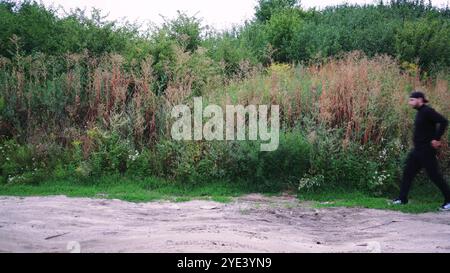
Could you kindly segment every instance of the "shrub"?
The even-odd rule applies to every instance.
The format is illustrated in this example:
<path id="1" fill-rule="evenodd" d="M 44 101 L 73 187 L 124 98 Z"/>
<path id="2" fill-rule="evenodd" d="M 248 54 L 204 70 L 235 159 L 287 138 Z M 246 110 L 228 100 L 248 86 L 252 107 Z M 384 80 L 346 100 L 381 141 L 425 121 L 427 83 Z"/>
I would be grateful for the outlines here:
<path id="1" fill-rule="evenodd" d="M 306 192 L 317 190 L 323 185 L 325 181 L 325 177 L 324 176 L 319 174 L 319 175 L 314 176 L 308 175 L 306 175 L 300 179 L 298 189 L 299 192 L 307 191 Z"/>
<path id="2" fill-rule="evenodd" d="M 52 167 L 47 165 L 49 162 L 48 158 L 38 158 L 39 155 L 31 145 L 20 145 L 14 140 L 10 140 L 0 143 L 0 175 L 2 178 L 3 183 L 37 184 L 47 176 L 47 170 Z"/>
<path id="3" fill-rule="evenodd" d="M 116 132 L 111 132 L 94 139 L 94 140 L 96 146 L 89 156 L 89 164 L 91 167 L 81 165 L 81 173 L 89 173 L 91 168 L 94 175 L 99 175 L 103 173 L 111 173 L 115 174 L 117 173 L 124 174 L 127 169 L 127 162 L 130 155 L 133 155 L 134 150 L 129 140 L 121 139 Z"/>
<path id="4" fill-rule="evenodd" d="M 272 182 L 278 181 L 284 184 L 296 185 L 301 177 L 303 177 L 309 168 L 309 160 L 310 146 L 300 130 L 295 131 L 280 132 L 280 140 L 278 149 L 272 152 L 260 152 L 259 166 L 263 178 Z"/>
<path id="5" fill-rule="evenodd" d="M 448 48 L 450 41 L 450 24 L 448 20 L 444 21 L 436 19 L 421 18 L 420 20 L 406 23 L 404 27 L 398 31 L 396 36 L 395 45 L 399 56 L 402 60 L 413 63 L 417 61 L 421 68 L 426 71 L 435 70 L 433 71 L 438 71 L 443 68 L 450 66 L 450 54 Z"/>

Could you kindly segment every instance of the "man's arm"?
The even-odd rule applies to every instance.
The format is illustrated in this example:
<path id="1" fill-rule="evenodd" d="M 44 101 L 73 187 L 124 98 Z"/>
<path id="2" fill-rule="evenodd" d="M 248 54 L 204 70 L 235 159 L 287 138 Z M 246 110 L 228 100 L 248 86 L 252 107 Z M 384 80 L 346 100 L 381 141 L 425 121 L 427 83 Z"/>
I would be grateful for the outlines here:
<path id="1" fill-rule="evenodd" d="M 432 110 L 428 112 L 428 116 L 435 124 L 439 124 L 439 127 L 436 129 L 435 134 L 433 139 L 439 141 L 440 141 L 441 138 L 448 126 L 448 120 L 443 116 L 433 109 L 430 109 Z"/>

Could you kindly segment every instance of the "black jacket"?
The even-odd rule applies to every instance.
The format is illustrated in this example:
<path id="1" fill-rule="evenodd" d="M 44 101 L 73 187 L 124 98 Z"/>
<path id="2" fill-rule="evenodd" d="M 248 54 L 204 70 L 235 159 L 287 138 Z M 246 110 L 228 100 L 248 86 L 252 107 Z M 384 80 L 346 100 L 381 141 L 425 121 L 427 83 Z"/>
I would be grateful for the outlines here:
<path id="1" fill-rule="evenodd" d="M 446 129 L 448 125 L 448 120 L 432 108 L 424 104 L 419 109 L 418 107 L 414 125 L 414 135 L 413 140 L 415 148 L 430 147 L 431 140 L 440 140 Z M 439 127 L 437 128 L 438 123 Z"/>

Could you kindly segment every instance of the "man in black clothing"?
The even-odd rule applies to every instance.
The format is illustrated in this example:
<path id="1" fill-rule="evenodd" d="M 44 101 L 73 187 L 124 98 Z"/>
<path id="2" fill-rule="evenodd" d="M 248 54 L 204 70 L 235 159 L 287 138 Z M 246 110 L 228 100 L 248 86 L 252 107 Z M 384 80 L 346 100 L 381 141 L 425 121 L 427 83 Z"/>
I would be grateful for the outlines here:
<path id="1" fill-rule="evenodd" d="M 445 131 L 448 125 L 448 120 L 438 113 L 432 108 L 426 105 L 428 101 L 422 92 L 415 91 L 411 95 L 408 104 L 417 110 L 414 126 L 414 136 L 413 138 L 414 148 L 408 155 L 402 181 L 400 193 L 399 197 L 392 202 L 395 204 L 408 204 L 408 194 L 413 180 L 422 167 L 429 177 L 440 190 L 444 196 L 445 200 L 443 205 L 441 206 L 441 210 L 450 210 L 450 189 L 439 170 L 436 154 L 436 150 L 441 146 L 441 138 Z"/>

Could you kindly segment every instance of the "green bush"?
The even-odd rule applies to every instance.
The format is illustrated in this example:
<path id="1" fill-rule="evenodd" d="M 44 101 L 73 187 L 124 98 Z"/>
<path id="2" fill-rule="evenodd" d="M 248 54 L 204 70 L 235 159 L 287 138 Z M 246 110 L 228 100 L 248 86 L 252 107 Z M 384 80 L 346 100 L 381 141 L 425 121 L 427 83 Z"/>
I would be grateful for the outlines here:
<path id="1" fill-rule="evenodd" d="M 401 170 L 405 155 L 407 151 L 398 139 L 394 139 L 379 146 L 369 144 L 365 145 L 354 143 L 344 147 L 342 142 L 343 136 L 339 131 L 333 130 L 319 129 L 314 132 L 315 137 L 311 140 L 312 146 L 310 160 L 311 167 L 305 177 L 303 177 L 299 184 L 301 189 L 308 189 L 309 185 L 315 188 L 334 188 L 355 189 L 364 190 L 373 193 L 389 192 L 398 189 L 398 182 L 401 177 Z M 309 180 L 319 179 L 319 183 L 313 183 Z"/>
<path id="2" fill-rule="evenodd" d="M 450 67 L 450 53 L 449 49 L 450 41 L 450 23 L 448 19 L 444 20 L 421 18 L 420 20 L 411 22 L 406 22 L 403 28 L 398 31 L 396 36 L 395 45 L 400 58 L 400 59 L 414 64 L 417 60 L 421 68 L 427 71 L 433 70 L 438 71 L 443 68 Z"/>
<path id="3" fill-rule="evenodd" d="M 257 5 L 255 9 L 255 15 L 256 19 L 260 22 L 265 22 L 269 20 L 270 20 L 273 15 L 273 14 L 277 13 L 281 11 L 292 9 L 300 4 L 298 0 L 259 0 Z"/>
<path id="4" fill-rule="evenodd" d="M 271 152 L 260 152 L 260 158 L 259 162 L 262 176 L 269 181 L 279 181 L 286 184 L 296 185 L 301 177 L 308 171 L 309 167 L 310 146 L 301 131 L 280 132 L 280 140 L 278 149 Z"/>
<path id="5" fill-rule="evenodd" d="M 47 172 L 53 168 L 52 163 L 58 160 L 52 160 L 51 156 L 57 156 L 52 154 L 43 154 L 34 147 L 30 145 L 20 145 L 14 140 L 7 140 L 0 143 L 0 175 L 3 183 L 37 184 L 49 175 Z"/>
<path id="6" fill-rule="evenodd" d="M 278 62 L 287 62 L 294 61 L 293 56 L 294 51 L 292 47 L 296 45 L 293 45 L 294 36 L 299 32 L 300 32 L 303 24 L 303 21 L 300 13 L 296 10 L 283 10 L 272 15 L 272 16 L 266 24 L 265 27 L 265 31 L 267 39 L 267 43 L 270 44 L 274 51 L 273 56 L 273 61 Z"/>
<path id="7" fill-rule="evenodd" d="M 156 155 L 153 159 L 156 166 L 154 174 L 173 179 L 184 184 L 197 184 L 206 182 L 218 178 L 223 178 L 225 171 L 220 164 L 223 158 L 225 150 L 220 146 L 224 145 L 220 143 L 195 142 L 195 141 L 182 142 L 170 140 L 162 140 L 157 144 Z"/>
<path id="8" fill-rule="evenodd" d="M 134 152 L 128 155 L 127 163 L 127 167 L 126 171 L 128 175 L 143 177 L 147 177 L 151 175 L 157 175 L 157 173 L 151 170 L 155 167 L 151 165 L 154 161 L 154 157 L 152 151 L 145 147 L 142 151 L 135 150 Z"/>
<path id="9" fill-rule="evenodd" d="M 134 152 L 132 145 L 129 140 L 125 140 L 121 138 L 116 132 L 113 132 L 102 135 L 95 139 L 97 145 L 94 150 L 90 155 L 89 159 L 89 163 L 90 167 L 84 166 L 86 167 L 81 166 L 82 173 L 88 172 L 91 167 L 93 175 L 100 175 L 104 173 L 110 173 L 114 174 L 119 173 L 124 174 L 127 169 L 127 163 L 129 155 Z"/>

